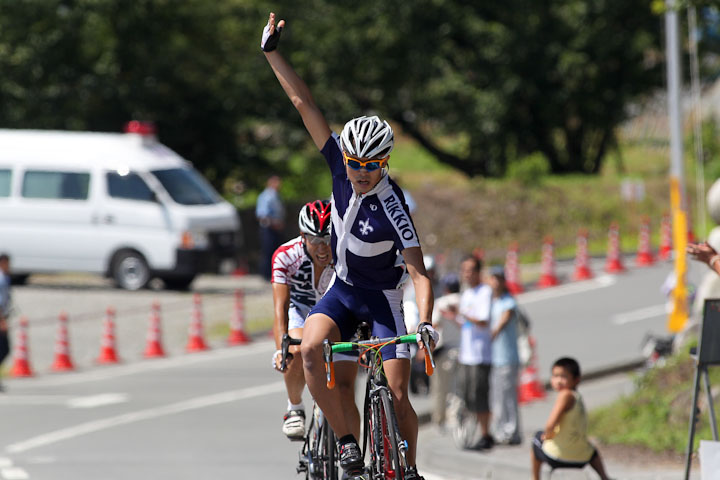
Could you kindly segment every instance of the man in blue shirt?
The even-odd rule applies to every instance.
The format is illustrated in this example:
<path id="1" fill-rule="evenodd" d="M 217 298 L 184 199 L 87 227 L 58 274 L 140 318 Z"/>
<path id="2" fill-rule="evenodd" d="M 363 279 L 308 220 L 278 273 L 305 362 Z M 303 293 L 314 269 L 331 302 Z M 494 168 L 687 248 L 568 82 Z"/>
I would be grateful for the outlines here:
<path id="1" fill-rule="evenodd" d="M 284 227 L 284 221 L 285 211 L 279 193 L 281 183 L 280 176 L 274 175 L 267 180 L 267 185 L 263 192 L 258 196 L 256 208 L 256 214 L 260 227 L 260 236 L 261 252 L 259 264 L 259 272 L 266 280 L 270 281 L 271 271 L 272 255 L 276 249 L 281 243 L 281 234 Z"/>

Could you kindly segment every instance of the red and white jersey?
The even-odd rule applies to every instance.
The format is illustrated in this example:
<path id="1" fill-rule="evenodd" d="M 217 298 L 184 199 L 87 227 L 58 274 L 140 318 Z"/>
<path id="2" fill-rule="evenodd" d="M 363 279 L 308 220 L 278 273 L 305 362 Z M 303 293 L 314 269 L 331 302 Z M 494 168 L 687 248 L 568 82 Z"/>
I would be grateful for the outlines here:
<path id="1" fill-rule="evenodd" d="M 286 284 L 290 286 L 290 309 L 294 310 L 304 319 L 328 288 L 334 273 L 332 265 L 328 265 L 323 272 L 315 272 L 312 260 L 306 250 L 301 235 L 282 245 L 276 250 L 272 258 L 272 270 L 271 283 Z M 318 287 L 314 287 L 316 274 L 319 274 Z"/>

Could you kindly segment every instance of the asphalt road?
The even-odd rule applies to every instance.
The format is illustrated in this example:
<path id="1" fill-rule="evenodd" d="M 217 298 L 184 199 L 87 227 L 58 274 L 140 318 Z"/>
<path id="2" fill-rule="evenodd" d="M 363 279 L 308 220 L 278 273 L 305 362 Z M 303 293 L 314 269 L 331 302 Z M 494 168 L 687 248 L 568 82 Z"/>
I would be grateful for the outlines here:
<path id="1" fill-rule="evenodd" d="M 16 299 L 25 313 L 39 319 L 30 327 L 35 343 L 31 351 L 38 375 L 34 378 L 4 380 L 7 391 L 0 398 L 0 479 L 80 479 L 166 479 L 299 478 L 294 474 L 299 444 L 286 442 L 279 430 L 285 403 L 281 378 L 268 367 L 274 345 L 264 337 L 247 346 L 221 348 L 217 339 L 211 352 L 183 354 L 190 301 L 190 294 L 165 293 L 163 299 L 167 323 L 169 359 L 141 360 L 149 304 L 158 292 L 129 295 L 106 287 L 33 285 L 17 290 Z M 658 289 L 672 266 L 664 264 L 653 267 L 521 295 L 520 301 L 528 311 L 538 343 L 541 372 L 546 372 L 556 356 L 575 355 L 587 372 L 639 358 L 641 340 L 646 332 L 665 333 L 664 298 Z M 77 373 L 48 374 L 52 350 L 44 345 L 54 337 L 54 316 L 60 302 L 70 309 L 73 347 L 80 367 Z M 117 315 L 135 319 L 123 321 L 118 333 L 124 365 L 101 367 L 92 365 L 99 347 L 102 313 L 109 298 L 119 302 Z M 236 280 L 215 284 L 208 280 L 204 293 L 217 310 L 218 322 L 228 314 Z M 258 296 L 248 302 L 269 302 L 269 293 L 262 284 L 243 284 Z M 170 315 L 172 301 L 177 305 L 176 315 Z"/>

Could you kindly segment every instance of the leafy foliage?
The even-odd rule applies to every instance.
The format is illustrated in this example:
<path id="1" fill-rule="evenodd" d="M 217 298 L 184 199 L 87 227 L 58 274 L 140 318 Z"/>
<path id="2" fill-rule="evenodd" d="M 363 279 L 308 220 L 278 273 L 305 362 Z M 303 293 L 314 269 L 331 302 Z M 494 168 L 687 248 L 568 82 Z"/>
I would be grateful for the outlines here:
<path id="1" fill-rule="evenodd" d="M 361 113 L 376 112 L 392 120 L 437 159 L 470 175 L 502 176 L 512 162 L 539 151 L 546 157 L 553 172 L 598 172 L 606 151 L 614 145 L 613 127 L 624 118 L 625 104 L 662 83 L 656 62 L 660 24 L 645 0 L 579 0 L 479 2 L 460 0 L 419 0 L 411 2 L 324 0 L 260 2 L 247 0 L 137 0 L 129 3 L 106 0 L 7 0 L 0 3 L 0 127 L 117 131 L 130 118 L 155 120 L 161 140 L 195 163 L 220 188 L 239 180 L 257 187 L 269 172 L 301 176 L 312 181 L 294 183 L 297 195 L 326 186 L 326 179 L 316 180 L 324 167 L 258 48 L 259 36 L 271 7 L 289 22 L 280 48 L 311 88 L 320 106 L 336 126 Z"/>
<path id="2" fill-rule="evenodd" d="M 672 357 L 665 366 L 652 369 L 636 379 L 636 388 L 633 394 L 619 400 L 610 406 L 590 413 L 589 429 L 604 442 L 648 447 L 656 452 L 669 451 L 683 453 L 687 447 L 689 422 L 691 410 L 695 363 L 686 352 Z M 694 448 L 698 447 L 700 439 L 712 438 L 709 422 L 708 405 L 701 394 L 699 407 L 700 413 Z M 710 369 L 711 385 L 716 384 L 720 378 L 716 370 Z"/>

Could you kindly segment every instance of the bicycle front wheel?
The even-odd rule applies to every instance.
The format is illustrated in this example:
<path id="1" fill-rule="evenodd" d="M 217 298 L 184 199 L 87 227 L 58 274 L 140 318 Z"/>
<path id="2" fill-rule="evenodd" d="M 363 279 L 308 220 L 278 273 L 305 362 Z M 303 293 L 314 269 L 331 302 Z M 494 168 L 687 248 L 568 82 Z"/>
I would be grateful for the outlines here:
<path id="1" fill-rule="evenodd" d="M 385 480 L 402 480 L 404 475 L 399 448 L 400 442 L 402 442 L 391 398 L 388 390 L 381 389 L 372 406 L 371 433 L 371 442 L 373 454 L 372 462 L 373 478 L 381 478 Z"/>
<path id="2" fill-rule="evenodd" d="M 338 480 L 337 447 L 335 435 L 327 420 L 323 418 L 322 437 L 320 448 L 320 456 L 322 464 L 323 476 L 324 480 Z"/>

